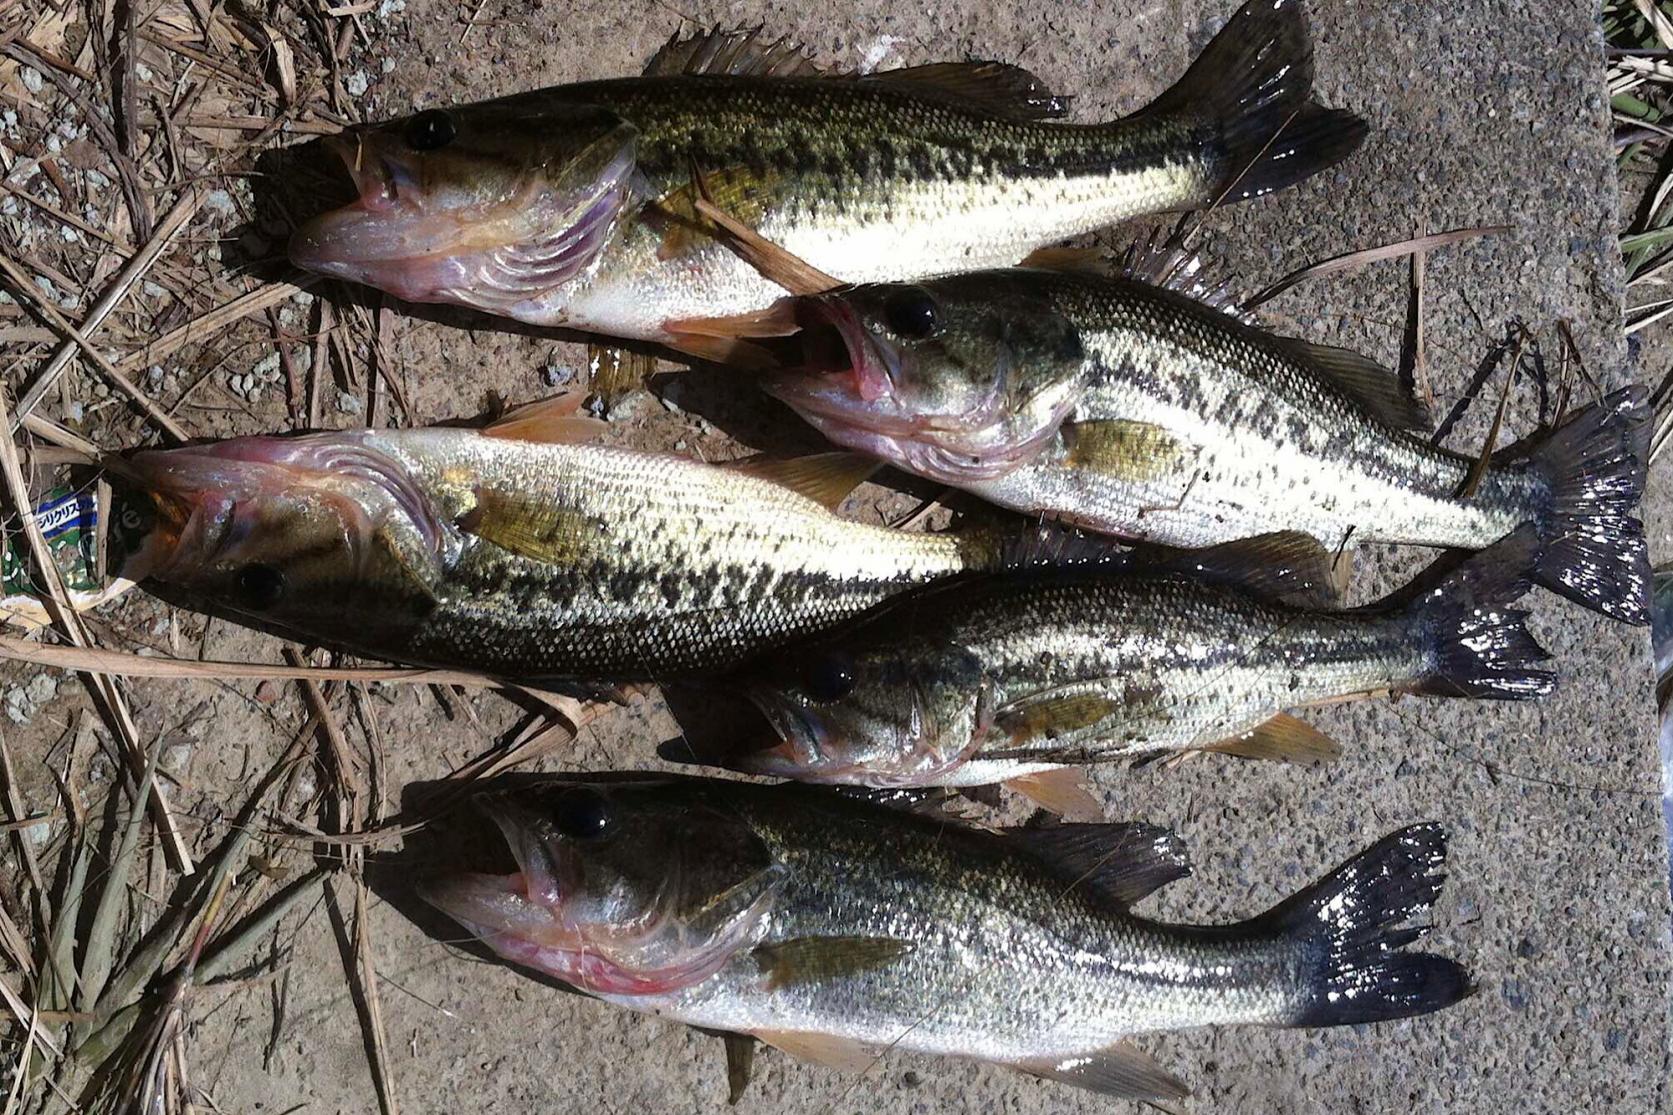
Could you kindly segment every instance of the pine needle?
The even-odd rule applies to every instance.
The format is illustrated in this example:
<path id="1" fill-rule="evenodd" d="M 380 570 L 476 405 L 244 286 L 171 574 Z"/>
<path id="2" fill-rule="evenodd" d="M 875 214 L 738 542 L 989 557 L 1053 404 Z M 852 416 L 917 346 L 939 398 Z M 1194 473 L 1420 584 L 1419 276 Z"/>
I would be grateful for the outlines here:
<path id="1" fill-rule="evenodd" d="M 1418 252 L 1427 252 L 1443 246 L 1510 231 L 1512 226 L 1498 225 L 1461 228 L 1351 252 L 1309 265 L 1287 275 L 1243 303 L 1243 310 L 1249 311 L 1271 300 L 1280 294 L 1306 281 L 1326 275 L 1359 269 L 1377 262 L 1398 258 Z"/>

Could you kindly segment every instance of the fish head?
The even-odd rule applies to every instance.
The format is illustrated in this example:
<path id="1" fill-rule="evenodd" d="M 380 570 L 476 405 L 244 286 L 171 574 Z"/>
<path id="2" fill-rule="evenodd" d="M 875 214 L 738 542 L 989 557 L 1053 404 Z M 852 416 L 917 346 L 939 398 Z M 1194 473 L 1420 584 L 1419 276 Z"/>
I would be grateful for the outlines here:
<path id="1" fill-rule="evenodd" d="M 731 756 L 727 765 L 748 773 L 815 782 L 895 786 L 931 785 L 964 762 L 979 744 L 991 721 L 991 685 L 975 656 L 957 647 L 940 647 L 926 652 L 862 640 L 832 642 L 762 667 L 746 683 L 744 690 L 781 737 L 776 745 Z"/>
<path id="2" fill-rule="evenodd" d="M 914 473 L 955 485 L 999 476 L 1033 457 L 1051 440 L 1082 395 L 1088 370 L 1079 329 L 1037 295 L 1003 278 L 979 274 L 908 284 L 866 284 L 796 300 L 800 362 L 767 377 L 763 385 L 837 443 L 878 456 Z"/>
<path id="3" fill-rule="evenodd" d="M 360 433 L 248 437 L 173 449 L 135 452 L 113 466 L 122 575 L 137 580 L 146 578 L 238 615 L 304 635 L 372 645 L 406 630 L 431 609 L 442 572 L 448 529 L 405 464 Z"/>
<path id="4" fill-rule="evenodd" d="M 787 873 L 747 821 L 724 804 L 680 781 L 585 782 L 554 779 L 478 796 L 477 805 L 499 826 L 518 868 L 509 875 L 467 874 L 429 881 L 420 887 L 420 895 L 507 958 L 599 994 L 657 995 L 702 981 L 757 939 Z"/>
<path id="5" fill-rule="evenodd" d="M 413 302 L 443 302 L 514 315 L 519 306 L 543 301 L 586 270 L 602 250 L 629 195 L 635 156 L 635 131 L 613 114 L 600 109 L 511 98 L 477 105 L 430 109 L 393 121 L 354 128 L 326 140 L 343 160 L 360 195 L 356 202 L 313 218 L 293 235 L 288 254 L 297 266 L 330 276 L 362 282 Z"/>

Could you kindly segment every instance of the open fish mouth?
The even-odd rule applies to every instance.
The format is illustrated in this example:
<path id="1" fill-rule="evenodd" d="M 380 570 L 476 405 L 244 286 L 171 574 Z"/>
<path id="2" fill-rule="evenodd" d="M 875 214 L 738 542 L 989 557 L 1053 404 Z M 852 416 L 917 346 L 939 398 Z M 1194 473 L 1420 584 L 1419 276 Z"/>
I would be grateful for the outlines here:
<path id="1" fill-rule="evenodd" d="M 887 436 L 909 436 L 923 428 L 922 419 L 899 417 L 894 386 L 900 374 L 900 353 L 866 328 L 856 311 L 840 296 L 818 295 L 797 300 L 795 315 L 797 327 L 789 368 L 764 378 L 763 389 L 809 416 Z"/>
<path id="2" fill-rule="evenodd" d="M 738 750 L 724 760 L 729 769 L 762 776 L 804 780 L 822 780 L 844 781 L 828 759 L 831 738 L 820 720 L 769 687 L 751 686 L 746 695 L 762 714 L 778 737 L 778 742 L 762 747 Z"/>

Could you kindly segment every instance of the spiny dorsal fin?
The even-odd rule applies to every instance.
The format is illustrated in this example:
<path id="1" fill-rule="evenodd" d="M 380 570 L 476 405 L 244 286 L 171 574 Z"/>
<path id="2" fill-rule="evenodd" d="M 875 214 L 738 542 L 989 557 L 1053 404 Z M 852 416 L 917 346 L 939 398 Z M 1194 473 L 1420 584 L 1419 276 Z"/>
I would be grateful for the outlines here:
<path id="1" fill-rule="evenodd" d="M 482 432 L 487 436 L 505 439 L 552 444 L 576 444 L 591 441 L 608 426 L 598 419 L 576 413 L 583 399 L 579 392 L 568 392 L 517 408 L 484 428 Z"/>
<path id="2" fill-rule="evenodd" d="M 723 467 L 780 485 L 817 502 L 833 511 L 862 483 L 882 466 L 876 459 L 848 452 L 828 452 L 792 458 L 760 456 L 727 463 Z"/>
<path id="3" fill-rule="evenodd" d="M 877 72 L 860 78 L 864 82 L 912 85 L 917 88 L 975 108 L 1016 120 L 1059 119 L 1067 114 L 1070 98 L 1051 93 L 1037 76 L 1022 67 L 994 61 L 936 63 Z"/>
<path id="4" fill-rule="evenodd" d="M 1070 822 L 1099 823 L 1105 819 L 1102 804 L 1089 788 L 1084 771 L 1073 767 L 1061 767 L 1056 769 L 1032 773 L 1007 780 L 1005 785 L 1045 809 Z"/>
<path id="5" fill-rule="evenodd" d="M 766 980 L 766 990 L 818 984 L 883 967 L 910 952 L 914 946 L 911 942 L 894 938 L 879 938 L 856 936 L 798 938 L 757 946 L 752 953 Z"/>
<path id="6" fill-rule="evenodd" d="M 1113 259 L 1099 247 L 1050 246 L 1036 249 L 1018 263 L 1018 267 L 1129 280 L 1171 291 L 1244 322 L 1254 323 L 1254 313 L 1245 310 L 1234 288 L 1235 278 L 1211 274 L 1201 255 L 1174 236 L 1157 233 L 1132 243 Z"/>
<path id="7" fill-rule="evenodd" d="M 634 390 L 644 387 L 656 364 L 656 356 L 602 343 L 592 342 L 587 345 L 588 385 L 590 392 L 612 403 Z"/>
<path id="8" fill-rule="evenodd" d="M 1283 343 L 1332 382 L 1337 388 L 1364 407 L 1375 417 L 1398 429 L 1427 432 L 1432 428 L 1432 420 L 1424 404 L 1410 393 L 1395 372 L 1364 356 L 1344 348 L 1317 344 L 1285 337 Z"/>
<path id="9" fill-rule="evenodd" d="M 1008 829 L 1007 838 L 1018 843 L 1027 853 L 1050 865 L 1068 882 L 1083 887 L 1124 909 L 1165 885 L 1191 874 L 1188 857 L 1181 839 L 1170 830 L 1152 824 L 1136 823 L 1068 824 L 1032 829 Z"/>
<path id="10" fill-rule="evenodd" d="M 1139 568 L 1158 567 L 1214 583 L 1236 586 L 1267 599 L 1315 610 L 1338 606 L 1347 587 L 1352 562 L 1328 550 L 1314 536 L 1298 531 L 1279 531 L 1196 550 L 1147 549 L 1134 561 Z"/>
<path id="11" fill-rule="evenodd" d="M 1191 1093 L 1185 1084 L 1162 1067 L 1149 1055 L 1126 1042 L 1105 1049 L 1056 1059 L 1011 1062 L 1018 1070 L 1040 1077 L 1114 1097 L 1145 1101 L 1165 1111 L 1176 1112 L 1165 1101 L 1183 1100 Z"/>
<path id="12" fill-rule="evenodd" d="M 871 1067 L 878 1058 L 860 1042 L 831 1035 L 801 1031 L 784 1031 L 763 1029 L 752 1031 L 753 1036 L 795 1058 L 845 1072 L 862 1073 Z"/>
<path id="13" fill-rule="evenodd" d="M 661 76 L 699 74 L 769 77 L 826 77 L 826 71 L 812 61 L 803 47 L 784 38 L 769 41 L 761 25 L 754 28 L 725 30 L 719 27 L 698 31 L 687 37 L 677 31 L 653 56 L 643 70 L 644 76 Z"/>
<path id="14" fill-rule="evenodd" d="M 1250 759 L 1282 761 L 1300 765 L 1312 765 L 1335 760 L 1341 756 L 1341 746 L 1314 726 L 1287 713 L 1279 713 L 1247 733 L 1207 746 L 1203 750 Z"/>

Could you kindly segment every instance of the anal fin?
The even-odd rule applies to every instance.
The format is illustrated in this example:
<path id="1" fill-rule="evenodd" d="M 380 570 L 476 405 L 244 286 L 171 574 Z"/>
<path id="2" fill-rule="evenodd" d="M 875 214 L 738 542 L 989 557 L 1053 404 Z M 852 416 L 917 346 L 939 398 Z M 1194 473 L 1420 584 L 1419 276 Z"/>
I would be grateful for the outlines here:
<path id="1" fill-rule="evenodd" d="M 1114 1097 L 1146 1101 L 1170 1112 L 1179 1110 L 1165 1105 L 1168 1101 L 1184 1100 L 1190 1093 L 1187 1086 L 1148 1055 L 1131 1044 L 1123 1042 L 1107 1048 L 1057 1059 L 1013 1062 L 1014 1067 L 1029 1074 Z"/>
<path id="2" fill-rule="evenodd" d="M 1301 765 L 1313 765 L 1338 759 L 1342 752 L 1341 745 L 1312 725 L 1287 713 L 1280 713 L 1248 732 L 1207 746 L 1202 750 L 1258 760 L 1275 760 Z"/>

